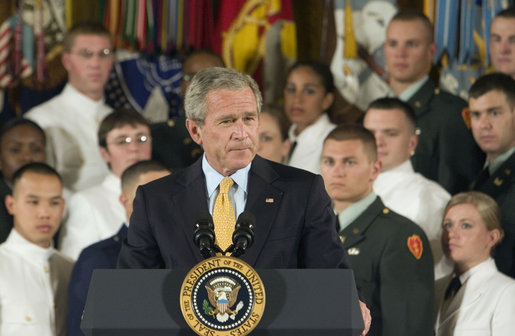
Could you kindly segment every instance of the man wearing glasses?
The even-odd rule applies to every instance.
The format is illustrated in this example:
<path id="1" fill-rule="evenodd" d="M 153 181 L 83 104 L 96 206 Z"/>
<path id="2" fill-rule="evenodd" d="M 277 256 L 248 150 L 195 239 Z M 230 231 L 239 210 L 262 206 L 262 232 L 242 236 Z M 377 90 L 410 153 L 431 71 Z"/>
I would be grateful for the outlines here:
<path id="1" fill-rule="evenodd" d="M 65 187 L 73 192 L 83 190 L 101 182 L 108 172 L 97 149 L 96 134 L 100 121 L 110 112 L 111 108 L 104 103 L 104 87 L 108 79 L 113 63 L 112 49 L 113 45 L 109 31 L 99 24 L 95 23 L 79 23 L 68 31 L 63 42 L 64 50 L 62 56 L 62 63 L 68 74 L 68 83 L 59 95 L 27 112 L 26 117 L 38 123 L 44 130 L 47 136 L 47 162 L 55 168 L 61 174 Z"/>
<path id="2" fill-rule="evenodd" d="M 103 159 L 109 168 L 110 172 L 101 183 L 73 195 L 69 202 L 69 215 L 60 233 L 60 248 L 61 252 L 72 259 L 76 260 L 82 249 L 94 243 L 112 236 L 118 232 L 120 224 L 126 220 L 126 212 L 119 200 L 121 193 L 121 185 L 120 178 L 125 169 L 137 162 L 151 159 L 151 147 L 150 126 L 147 120 L 138 112 L 130 109 L 117 109 L 106 117 L 101 123 L 98 130 L 98 149 Z"/>

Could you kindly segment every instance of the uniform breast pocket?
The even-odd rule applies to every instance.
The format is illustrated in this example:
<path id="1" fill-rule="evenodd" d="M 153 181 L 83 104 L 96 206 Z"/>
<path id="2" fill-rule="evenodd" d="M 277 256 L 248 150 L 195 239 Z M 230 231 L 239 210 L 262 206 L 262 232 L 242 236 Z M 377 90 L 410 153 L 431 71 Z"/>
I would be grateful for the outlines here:
<path id="1" fill-rule="evenodd" d="M 2 328 L 0 334 L 19 335 L 26 335 L 30 334 L 47 335 L 50 330 L 50 309 L 47 304 L 41 302 L 28 304 L 24 303 L 11 303 L 3 305 L 1 312 L 1 322 Z M 34 330 L 38 333 L 31 333 L 30 330 Z"/>

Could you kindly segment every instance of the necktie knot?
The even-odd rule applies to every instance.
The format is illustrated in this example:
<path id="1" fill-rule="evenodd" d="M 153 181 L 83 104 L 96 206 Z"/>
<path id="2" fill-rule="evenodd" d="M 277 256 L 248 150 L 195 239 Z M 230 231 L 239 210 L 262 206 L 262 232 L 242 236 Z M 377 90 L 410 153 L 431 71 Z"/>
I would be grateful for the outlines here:
<path id="1" fill-rule="evenodd" d="M 227 194 L 230 188 L 233 186 L 234 182 L 232 178 L 228 177 L 225 177 L 220 183 L 220 188 L 219 193 L 222 193 Z"/>
<path id="2" fill-rule="evenodd" d="M 458 276 L 454 276 L 451 281 L 446 291 L 445 295 L 445 299 L 448 299 L 454 297 L 461 287 L 461 282 Z"/>

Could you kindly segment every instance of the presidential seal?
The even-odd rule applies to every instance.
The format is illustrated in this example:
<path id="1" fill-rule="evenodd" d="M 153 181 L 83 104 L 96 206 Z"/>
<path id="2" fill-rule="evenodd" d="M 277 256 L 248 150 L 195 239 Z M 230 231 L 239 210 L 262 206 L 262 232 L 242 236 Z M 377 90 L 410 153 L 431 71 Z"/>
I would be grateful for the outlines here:
<path id="1" fill-rule="evenodd" d="M 180 295 L 180 304 L 182 313 L 187 323 L 193 331 L 200 335 L 224 336 L 229 335 L 247 335 L 255 328 L 263 315 L 265 304 L 265 290 L 261 279 L 254 269 L 240 259 L 224 256 L 208 258 L 199 263 L 190 270 L 182 284 Z"/>

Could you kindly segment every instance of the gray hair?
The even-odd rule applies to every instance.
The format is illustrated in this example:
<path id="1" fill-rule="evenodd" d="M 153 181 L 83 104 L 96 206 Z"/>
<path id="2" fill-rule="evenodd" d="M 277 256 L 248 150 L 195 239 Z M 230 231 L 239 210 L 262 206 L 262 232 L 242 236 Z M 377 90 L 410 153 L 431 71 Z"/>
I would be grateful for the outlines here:
<path id="1" fill-rule="evenodd" d="M 186 92 L 184 105 L 187 118 L 191 119 L 202 125 L 203 125 L 207 112 L 207 96 L 210 91 L 217 90 L 242 90 L 248 88 L 252 89 L 256 102 L 258 114 L 261 112 L 262 98 L 258 85 L 249 75 L 241 73 L 234 69 L 217 67 L 213 67 L 201 71 L 196 74 Z"/>

